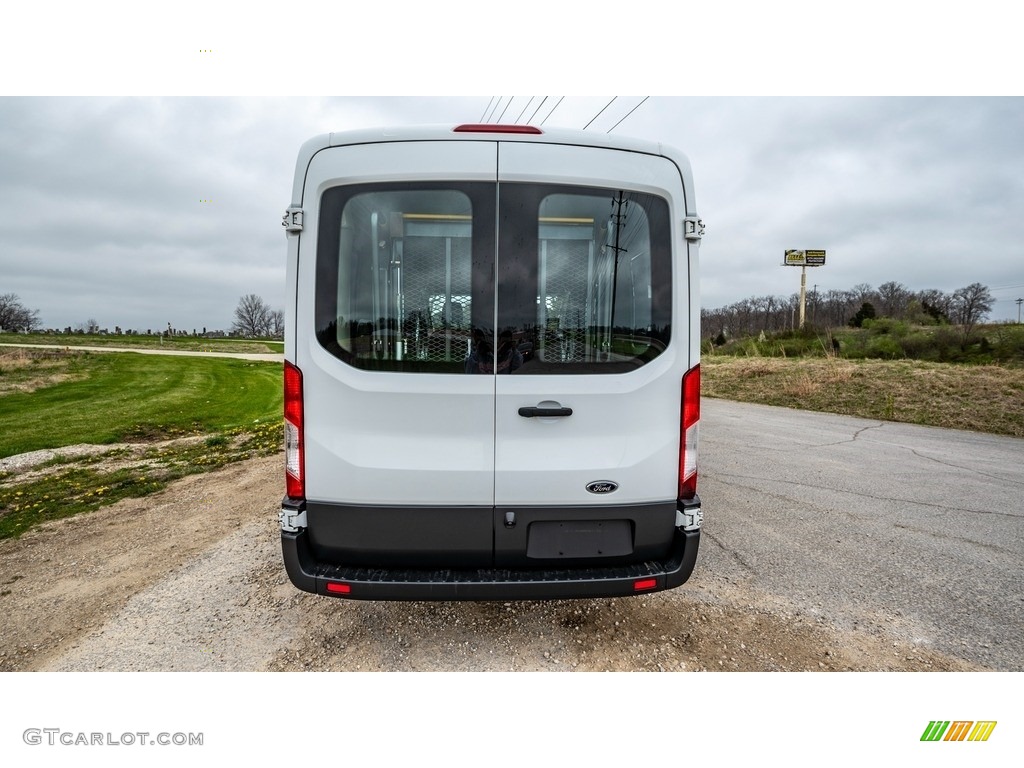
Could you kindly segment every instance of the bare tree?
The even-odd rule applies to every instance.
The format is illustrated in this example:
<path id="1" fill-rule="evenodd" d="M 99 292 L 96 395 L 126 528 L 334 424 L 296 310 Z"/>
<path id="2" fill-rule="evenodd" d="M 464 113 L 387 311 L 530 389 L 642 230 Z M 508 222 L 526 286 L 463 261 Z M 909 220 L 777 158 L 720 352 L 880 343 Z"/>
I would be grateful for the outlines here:
<path id="1" fill-rule="evenodd" d="M 18 296 L 14 293 L 0 294 L 0 329 L 12 332 L 33 331 L 41 325 L 38 316 L 38 310 L 29 310 L 21 302 Z"/>
<path id="2" fill-rule="evenodd" d="M 275 309 L 270 312 L 269 321 L 270 335 L 276 338 L 283 338 L 284 334 L 284 312 L 280 309 Z"/>
<path id="3" fill-rule="evenodd" d="M 864 283 L 859 283 L 851 288 L 852 298 L 856 305 L 859 306 L 866 302 L 875 303 L 878 299 L 878 293 L 870 284 Z"/>
<path id="4" fill-rule="evenodd" d="M 761 313 L 762 318 L 759 330 L 767 332 L 768 331 L 777 330 L 772 323 L 773 315 L 776 311 L 780 300 L 776 296 L 770 295 L 765 296 L 757 297 L 752 300 L 754 311 Z"/>
<path id="5" fill-rule="evenodd" d="M 912 292 L 905 286 L 899 282 L 891 281 L 882 284 L 878 288 L 879 304 L 882 316 L 903 320 L 906 315 L 908 306 L 913 296 Z"/>
<path id="6" fill-rule="evenodd" d="M 271 310 L 261 297 L 255 294 L 250 294 L 242 296 L 234 312 L 235 320 L 230 328 L 233 334 L 250 337 L 260 337 L 269 335 L 271 327 Z"/>
<path id="7" fill-rule="evenodd" d="M 831 289 L 824 293 L 821 299 L 821 311 L 819 324 L 831 327 L 845 326 L 850 317 L 863 302 L 857 302 L 858 294 L 851 290 L 841 290 Z"/>
<path id="8" fill-rule="evenodd" d="M 987 287 L 979 283 L 974 283 L 966 287 L 958 289 L 953 293 L 951 311 L 952 309 L 952 319 L 961 326 L 961 346 L 966 347 L 974 326 L 990 313 L 994 302 L 994 298 Z"/>

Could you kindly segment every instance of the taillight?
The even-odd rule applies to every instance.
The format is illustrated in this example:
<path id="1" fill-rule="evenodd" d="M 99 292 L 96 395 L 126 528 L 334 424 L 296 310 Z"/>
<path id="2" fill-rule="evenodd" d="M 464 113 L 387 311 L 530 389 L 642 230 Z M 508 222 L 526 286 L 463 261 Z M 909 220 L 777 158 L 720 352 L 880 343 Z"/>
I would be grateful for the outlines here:
<path id="1" fill-rule="evenodd" d="M 683 376 L 681 417 L 679 470 L 679 499 L 692 499 L 696 496 L 697 473 L 697 448 L 700 413 L 700 368 L 698 364 Z"/>
<path id="2" fill-rule="evenodd" d="M 304 455 L 302 374 L 298 368 L 286 361 L 284 365 L 284 408 L 285 430 L 286 495 L 293 499 L 305 499 L 304 482 Z"/>

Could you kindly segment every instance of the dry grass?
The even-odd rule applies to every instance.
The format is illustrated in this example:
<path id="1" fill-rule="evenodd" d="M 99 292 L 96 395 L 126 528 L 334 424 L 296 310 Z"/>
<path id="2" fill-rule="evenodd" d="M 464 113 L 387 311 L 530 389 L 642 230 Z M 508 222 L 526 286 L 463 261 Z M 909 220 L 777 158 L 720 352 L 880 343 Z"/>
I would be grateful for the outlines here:
<path id="1" fill-rule="evenodd" d="M 973 366 L 905 361 L 849 360 L 830 358 L 751 358 L 707 356 L 702 361 L 702 387 L 704 396 L 851 415 L 860 417 L 970 430 L 1024 437 L 1024 370 L 993 365 Z"/>
<path id="2" fill-rule="evenodd" d="M 83 378 L 80 374 L 69 373 L 66 371 L 73 356 L 79 354 L 66 352 L 62 350 L 11 348 L 0 347 L 0 395 L 11 393 L 28 393 L 63 382 Z"/>

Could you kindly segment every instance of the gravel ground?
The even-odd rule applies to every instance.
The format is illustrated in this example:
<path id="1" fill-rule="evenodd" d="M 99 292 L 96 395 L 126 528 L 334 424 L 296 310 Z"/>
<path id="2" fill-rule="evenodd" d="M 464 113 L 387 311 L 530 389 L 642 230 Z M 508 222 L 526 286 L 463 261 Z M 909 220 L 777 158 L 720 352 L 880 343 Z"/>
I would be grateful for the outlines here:
<path id="1" fill-rule="evenodd" d="M 888 632 L 885 621 L 851 631 L 837 621 L 782 595 L 761 593 L 748 584 L 728 581 L 698 563 L 696 574 L 679 590 L 632 598 L 546 601 L 373 603 L 318 597 L 293 589 L 282 568 L 276 518 L 281 490 L 281 458 L 276 456 L 236 464 L 206 475 L 186 477 L 151 497 L 123 501 L 90 514 L 46 524 L 16 539 L 0 542 L 0 607 L 6 618 L 0 630 L 0 670 L 120 671 L 291 670 L 483 671 L 920 670 L 970 670 L 978 667 L 918 646 Z"/>
<path id="2" fill-rule="evenodd" d="M 16 455 L 0 459 L 0 472 L 20 473 L 54 458 L 74 458 L 99 454 L 124 446 L 120 445 L 104 445 L 79 444 L 55 449 L 44 449 Z"/>

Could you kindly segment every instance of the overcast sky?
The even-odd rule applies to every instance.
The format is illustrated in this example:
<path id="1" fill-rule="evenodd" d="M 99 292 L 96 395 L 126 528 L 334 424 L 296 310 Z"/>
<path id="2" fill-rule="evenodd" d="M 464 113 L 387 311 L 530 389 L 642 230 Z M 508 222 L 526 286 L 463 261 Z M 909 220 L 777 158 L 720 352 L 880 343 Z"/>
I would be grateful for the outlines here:
<path id="1" fill-rule="evenodd" d="M 105 60 L 83 56 L 68 70 L 33 70 L 36 80 L 8 76 L 0 93 L 0 294 L 14 291 L 47 327 L 74 326 L 94 318 L 103 328 L 227 328 L 240 295 L 256 292 L 275 308 L 283 305 L 285 240 L 279 220 L 289 200 L 296 153 L 301 143 L 315 134 L 363 127 L 481 121 L 495 97 L 315 96 L 330 91 L 373 92 L 377 71 L 346 54 L 330 72 L 303 67 L 299 96 L 277 97 L 279 81 L 251 79 L 264 63 L 258 51 L 234 51 L 239 96 L 116 96 L 149 92 L 136 80 L 103 82 Z M 1016 299 L 1024 294 L 1024 100 L 1018 96 L 848 96 L 829 96 L 649 96 L 645 93 L 705 93 L 681 76 L 659 79 L 618 76 L 588 81 L 576 91 L 611 91 L 599 96 L 500 97 L 505 122 L 533 122 L 634 136 L 672 144 L 689 156 L 694 171 L 697 205 L 707 229 L 700 251 L 703 306 L 713 308 L 755 295 L 788 296 L 798 290 L 800 269 L 780 266 L 784 249 L 826 249 L 827 266 L 808 270 L 808 288 L 823 291 L 898 280 L 912 290 L 932 288 L 950 291 L 977 281 L 989 286 L 997 300 L 992 319 L 1017 319 Z M 456 76 L 439 77 L 437 91 L 488 90 L 473 61 Z M 203 93 L 191 80 L 178 90 L 166 75 L 146 83 L 160 93 Z M 787 92 L 755 79 L 761 61 L 746 61 L 752 87 L 740 92 Z M 413 52 L 401 71 L 413 74 L 437 61 Z M 378 92 L 407 92 L 392 69 Z M 92 64 L 100 75 L 83 86 L 74 73 Z M 586 71 L 602 72 L 605 63 L 598 57 Z M 227 64 L 215 92 L 226 92 Z M 192 58 L 207 56 L 189 40 Z M 737 80 L 728 80 L 721 92 L 735 91 Z M 544 85 L 572 85 L 564 76 Z M 117 72 L 143 73 L 137 65 Z"/>

